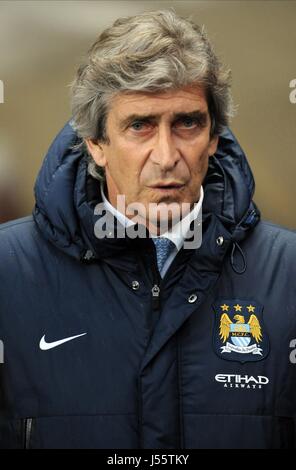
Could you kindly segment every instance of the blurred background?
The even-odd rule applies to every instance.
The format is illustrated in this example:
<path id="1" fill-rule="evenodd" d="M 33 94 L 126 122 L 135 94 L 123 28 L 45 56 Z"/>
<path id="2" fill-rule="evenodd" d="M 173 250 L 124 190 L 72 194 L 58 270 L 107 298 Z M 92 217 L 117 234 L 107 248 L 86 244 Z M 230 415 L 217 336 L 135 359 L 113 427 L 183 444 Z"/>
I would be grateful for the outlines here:
<path id="1" fill-rule="evenodd" d="M 119 17 L 156 9 L 173 7 L 181 16 L 190 16 L 197 24 L 204 24 L 220 58 L 233 70 L 233 93 L 238 112 L 231 126 L 247 156 L 256 180 L 255 200 L 262 212 L 263 217 L 291 228 L 296 229 L 296 213 L 294 200 L 296 195 L 296 105 L 290 102 L 290 81 L 296 78 L 296 1 L 161 1 L 84 1 L 61 0 L 57 1 L 6 1 L 0 0 L 0 79 L 4 84 L 4 103 L 0 103 L 0 221 L 2 222 L 31 213 L 34 202 L 33 185 L 45 153 L 54 137 L 70 116 L 69 95 L 69 85 L 82 58 L 99 32 Z"/>

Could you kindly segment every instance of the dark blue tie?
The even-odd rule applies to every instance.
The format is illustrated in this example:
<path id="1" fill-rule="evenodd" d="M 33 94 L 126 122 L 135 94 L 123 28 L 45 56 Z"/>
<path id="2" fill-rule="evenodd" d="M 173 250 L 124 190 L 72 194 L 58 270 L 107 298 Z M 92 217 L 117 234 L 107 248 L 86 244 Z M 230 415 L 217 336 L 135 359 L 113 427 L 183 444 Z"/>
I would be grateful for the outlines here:
<path id="1" fill-rule="evenodd" d="M 160 273 L 162 269 L 165 262 L 169 256 L 175 245 L 172 241 L 166 238 L 162 238 L 161 237 L 157 238 L 152 238 L 156 248 L 157 260 L 157 262 L 159 271 Z"/>

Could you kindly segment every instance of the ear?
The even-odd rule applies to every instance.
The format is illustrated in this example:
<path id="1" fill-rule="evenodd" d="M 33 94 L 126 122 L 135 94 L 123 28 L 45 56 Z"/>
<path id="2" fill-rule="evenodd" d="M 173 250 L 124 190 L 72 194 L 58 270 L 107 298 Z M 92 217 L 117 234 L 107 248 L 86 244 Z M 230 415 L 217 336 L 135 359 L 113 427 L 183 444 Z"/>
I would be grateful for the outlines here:
<path id="1" fill-rule="evenodd" d="M 209 147 L 208 152 L 209 150 L 209 156 L 213 156 L 216 152 L 218 145 L 219 137 L 218 135 L 214 135 L 211 139 L 209 145 Z"/>
<path id="2" fill-rule="evenodd" d="M 102 147 L 98 142 L 91 139 L 85 139 L 85 143 L 89 152 L 97 165 L 101 167 L 105 167 L 106 165 L 106 158 Z"/>

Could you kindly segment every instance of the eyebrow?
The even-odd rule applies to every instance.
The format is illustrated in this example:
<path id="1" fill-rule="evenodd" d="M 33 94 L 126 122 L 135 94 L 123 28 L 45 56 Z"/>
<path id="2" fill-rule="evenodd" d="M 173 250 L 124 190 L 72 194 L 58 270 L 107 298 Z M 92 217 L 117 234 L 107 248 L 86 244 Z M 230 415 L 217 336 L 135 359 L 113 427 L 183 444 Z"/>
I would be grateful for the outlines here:
<path id="1" fill-rule="evenodd" d="M 190 118 L 196 120 L 201 127 L 205 127 L 207 123 L 208 119 L 208 113 L 199 110 L 195 110 L 190 112 L 186 112 L 174 113 L 172 118 L 172 122 L 174 122 L 183 119 Z M 120 121 L 120 128 L 125 129 L 130 124 L 135 121 L 159 121 L 161 114 L 131 114 Z"/>

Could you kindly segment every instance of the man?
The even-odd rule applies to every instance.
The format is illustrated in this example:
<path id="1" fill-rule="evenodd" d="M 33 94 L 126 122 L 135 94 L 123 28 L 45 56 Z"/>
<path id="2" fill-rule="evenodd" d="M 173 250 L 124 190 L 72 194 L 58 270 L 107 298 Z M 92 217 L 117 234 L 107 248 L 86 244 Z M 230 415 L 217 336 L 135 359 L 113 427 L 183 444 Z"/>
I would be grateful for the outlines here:
<path id="1" fill-rule="evenodd" d="M 36 203 L 33 216 L 3 225 L 0 231 L 1 261 L 0 280 L 0 331 L 4 349 L 4 360 L 1 366 L 0 425 L 0 447 L 33 448 L 270 448 L 295 446 L 295 391 L 296 367 L 289 359 L 290 343 L 296 335 L 295 275 L 296 236 L 293 232 L 260 220 L 259 211 L 252 201 L 254 181 L 244 153 L 227 127 L 232 111 L 228 72 L 224 71 L 203 31 L 199 27 L 169 11 L 160 11 L 118 20 L 98 37 L 72 85 L 72 120 L 55 139 L 42 166 L 35 187 Z"/>

